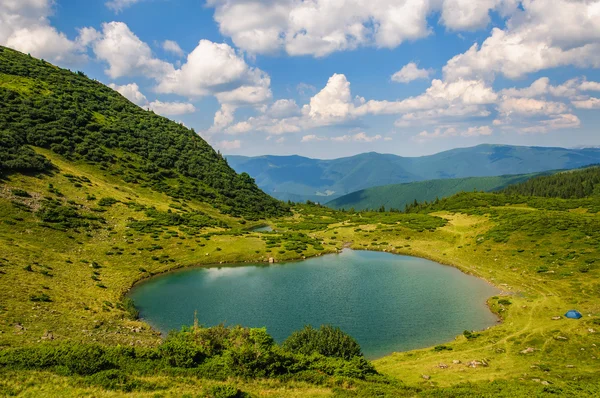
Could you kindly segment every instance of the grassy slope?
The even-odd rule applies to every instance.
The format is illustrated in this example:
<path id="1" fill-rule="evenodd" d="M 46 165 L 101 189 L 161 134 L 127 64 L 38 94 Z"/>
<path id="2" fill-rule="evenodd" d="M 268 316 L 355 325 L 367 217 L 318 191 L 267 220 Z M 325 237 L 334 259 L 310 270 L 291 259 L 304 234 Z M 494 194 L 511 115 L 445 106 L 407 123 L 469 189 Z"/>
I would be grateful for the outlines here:
<path id="1" fill-rule="evenodd" d="M 405 206 L 415 200 L 418 202 L 429 201 L 454 195 L 459 192 L 480 191 L 486 192 L 499 190 L 511 184 L 515 184 L 546 173 L 534 173 L 530 174 L 497 176 L 493 177 L 476 177 L 453 179 L 441 179 L 402 184 L 394 184 L 370 188 L 351 193 L 326 203 L 327 206 L 336 209 L 356 209 L 354 210 L 378 209 L 382 206 L 402 210 Z"/>

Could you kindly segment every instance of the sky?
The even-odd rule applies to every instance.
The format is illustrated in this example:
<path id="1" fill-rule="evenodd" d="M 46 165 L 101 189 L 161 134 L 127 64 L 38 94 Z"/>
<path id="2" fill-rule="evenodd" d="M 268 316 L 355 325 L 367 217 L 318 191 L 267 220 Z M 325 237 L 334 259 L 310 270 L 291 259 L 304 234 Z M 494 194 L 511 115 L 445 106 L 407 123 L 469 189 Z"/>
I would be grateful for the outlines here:
<path id="1" fill-rule="evenodd" d="M 413 157 L 485 143 L 569 147 L 600 146 L 600 0 L 155 0 L 0 0 L 0 44 L 88 75 L 112 87 L 134 103 L 192 128 L 222 153 L 253 156 L 297 154 L 315 158 L 334 158 L 372 151 Z"/>

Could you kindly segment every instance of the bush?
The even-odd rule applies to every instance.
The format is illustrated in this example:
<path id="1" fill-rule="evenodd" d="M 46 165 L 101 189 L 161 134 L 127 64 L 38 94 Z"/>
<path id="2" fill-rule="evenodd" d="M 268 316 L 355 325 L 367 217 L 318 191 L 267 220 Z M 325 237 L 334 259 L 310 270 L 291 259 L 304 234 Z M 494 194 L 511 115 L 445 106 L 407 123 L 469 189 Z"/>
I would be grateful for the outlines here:
<path id="1" fill-rule="evenodd" d="M 359 344 L 350 336 L 341 331 L 341 329 L 327 325 L 323 325 L 318 331 L 311 326 L 307 325 L 302 330 L 294 332 L 283 344 L 283 347 L 290 351 L 307 355 L 318 353 L 325 356 L 342 358 L 348 360 L 356 356 L 363 357 Z"/>
<path id="2" fill-rule="evenodd" d="M 218 385 L 210 388 L 209 395 L 210 398 L 240 398 L 248 396 L 234 386 L 228 385 Z"/>

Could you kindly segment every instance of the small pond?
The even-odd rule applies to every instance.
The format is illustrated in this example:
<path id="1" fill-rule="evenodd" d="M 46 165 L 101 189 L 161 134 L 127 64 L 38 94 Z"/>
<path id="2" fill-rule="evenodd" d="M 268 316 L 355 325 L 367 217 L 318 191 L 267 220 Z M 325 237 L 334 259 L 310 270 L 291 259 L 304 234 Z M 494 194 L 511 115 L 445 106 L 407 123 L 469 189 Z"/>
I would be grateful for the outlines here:
<path id="1" fill-rule="evenodd" d="M 500 292 L 481 279 L 467 275 L 452 267 L 442 265 L 425 259 L 380 252 L 346 250 L 340 254 L 321 256 L 298 262 L 280 263 L 272 265 L 234 266 L 207 268 L 190 268 L 154 277 L 135 286 L 130 294 L 145 321 L 162 332 L 178 329 L 183 325 L 192 325 L 195 310 L 201 325 L 212 326 L 221 323 L 254 327 L 265 327 L 278 342 L 282 342 L 292 331 L 300 329 L 307 323 L 317 327 L 324 323 L 338 326 L 358 340 L 368 358 L 377 358 L 395 351 L 402 351 L 430 346 L 450 341 L 465 330 L 481 330 L 496 323 L 498 318 L 486 307 L 486 299 Z"/>

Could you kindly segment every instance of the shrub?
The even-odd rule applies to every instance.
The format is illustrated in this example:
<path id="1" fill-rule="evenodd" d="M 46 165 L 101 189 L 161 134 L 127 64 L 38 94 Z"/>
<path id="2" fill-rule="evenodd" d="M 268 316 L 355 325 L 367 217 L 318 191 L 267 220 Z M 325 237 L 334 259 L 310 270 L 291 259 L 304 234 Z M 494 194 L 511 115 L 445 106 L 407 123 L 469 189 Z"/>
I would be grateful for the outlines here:
<path id="1" fill-rule="evenodd" d="M 209 393 L 209 398 L 240 398 L 248 396 L 234 386 L 230 385 L 218 385 L 210 388 Z"/>
<path id="2" fill-rule="evenodd" d="M 30 198 L 31 196 L 27 191 L 20 189 L 12 189 L 11 191 L 13 195 L 20 197 Z"/>
<path id="3" fill-rule="evenodd" d="M 363 355 L 359 344 L 350 336 L 341 331 L 341 329 L 327 325 L 323 325 L 318 331 L 309 325 L 300 330 L 293 333 L 287 338 L 283 344 L 284 348 L 290 351 L 307 355 L 318 353 L 325 356 L 342 358 L 347 360 L 357 356 L 361 357 Z"/>

